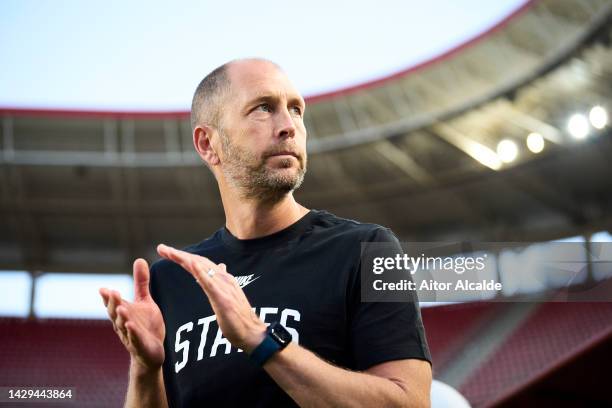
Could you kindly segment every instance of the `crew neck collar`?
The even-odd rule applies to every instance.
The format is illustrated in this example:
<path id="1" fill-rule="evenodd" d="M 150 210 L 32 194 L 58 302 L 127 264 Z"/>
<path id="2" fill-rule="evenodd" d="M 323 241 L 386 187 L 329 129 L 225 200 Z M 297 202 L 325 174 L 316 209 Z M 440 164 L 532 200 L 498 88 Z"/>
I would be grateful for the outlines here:
<path id="1" fill-rule="evenodd" d="M 312 209 L 294 223 L 287 227 L 281 230 L 266 236 L 250 239 L 237 239 L 224 225 L 220 230 L 220 237 L 224 244 L 236 250 L 243 251 L 252 251 L 266 249 L 276 247 L 280 244 L 289 242 L 294 238 L 302 234 L 308 228 L 311 220 L 317 215 L 317 210 Z"/>

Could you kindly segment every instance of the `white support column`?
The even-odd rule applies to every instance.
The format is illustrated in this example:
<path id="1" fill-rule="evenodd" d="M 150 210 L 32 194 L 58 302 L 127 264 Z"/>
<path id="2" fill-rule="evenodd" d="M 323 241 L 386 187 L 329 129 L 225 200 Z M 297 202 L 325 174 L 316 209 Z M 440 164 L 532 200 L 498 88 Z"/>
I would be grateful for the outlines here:
<path id="1" fill-rule="evenodd" d="M 112 119 L 106 119 L 103 124 L 104 138 L 104 154 L 108 161 L 112 163 L 118 161 L 118 152 L 117 127 L 117 122 Z"/>
<path id="2" fill-rule="evenodd" d="M 37 271 L 28 271 L 31 277 L 31 283 L 29 303 L 28 319 L 35 319 L 36 317 L 34 307 L 36 292 L 37 280 L 41 273 Z"/>
<path id="3" fill-rule="evenodd" d="M 121 126 L 122 130 L 121 135 L 121 150 L 120 154 L 122 161 L 125 165 L 132 166 L 134 165 L 136 160 L 135 153 L 135 125 L 133 120 L 126 120 L 121 122 Z"/>
<path id="4" fill-rule="evenodd" d="M 178 124 L 175 119 L 166 119 L 163 123 L 164 134 L 164 138 L 166 154 L 167 158 L 170 163 L 176 163 L 180 162 L 182 157 L 181 152 L 180 145 Z"/>

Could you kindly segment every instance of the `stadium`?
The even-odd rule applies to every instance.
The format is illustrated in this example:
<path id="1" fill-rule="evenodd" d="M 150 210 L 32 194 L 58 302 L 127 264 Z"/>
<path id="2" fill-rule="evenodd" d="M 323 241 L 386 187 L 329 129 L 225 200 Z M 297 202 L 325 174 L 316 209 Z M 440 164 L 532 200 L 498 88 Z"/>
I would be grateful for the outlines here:
<path id="1" fill-rule="evenodd" d="M 460 275 L 480 285 L 455 297 L 437 293 L 421 296 L 421 311 L 433 362 L 434 379 L 453 388 L 433 390 L 432 407 L 463 406 L 456 392 L 472 407 L 575 406 L 611 406 L 612 396 L 608 386 L 612 361 L 612 210 L 612 130 L 608 118 L 612 109 L 612 3 L 607 0 L 535 0 L 526 2 L 479 35 L 427 61 L 364 83 L 306 97 L 309 165 L 305 183 L 294 195 L 307 207 L 325 209 L 342 217 L 388 226 L 403 243 L 455 243 L 435 253 L 444 256 L 487 254 L 487 275 Z M 188 110 L 167 111 L 83 110 L 0 106 L 0 296 L 20 310 L 0 316 L 0 387 L 74 387 L 79 407 L 121 407 L 128 384 L 129 357 L 106 319 L 48 314 L 41 307 L 59 302 L 62 281 L 53 282 L 53 276 L 79 276 L 69 295 L 79 297 L 79 285 L 90 285 L 87 275 L 109 277 L 130 293 L 132 263 L 136 258 L 157 259 L 156 244 L 166 242 L 180 248 L 199 241 L 219 228 L 225 217 L 215 179 L 194 151 Z M 553 252 L 565 266 L 562 273 L 531 266 L 526 260 Z M 482 282 L 490 279 L 504 288 L 496 291 Z"/>

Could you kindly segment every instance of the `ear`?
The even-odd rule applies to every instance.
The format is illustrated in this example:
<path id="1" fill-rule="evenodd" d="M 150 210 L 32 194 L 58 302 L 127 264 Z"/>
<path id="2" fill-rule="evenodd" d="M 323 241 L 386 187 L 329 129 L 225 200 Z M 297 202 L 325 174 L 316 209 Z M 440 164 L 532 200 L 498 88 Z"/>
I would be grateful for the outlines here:
<path id="1" fill-rule="evenodd" d="M 211 167 L 220 163 L 220 159 L 212 142 L 212 137 L 217 134 L 212 128 L 204 125 L 202 126 L 197 125 L 193 131 L 193 140 L 194 146 L 199 156 Z"/>

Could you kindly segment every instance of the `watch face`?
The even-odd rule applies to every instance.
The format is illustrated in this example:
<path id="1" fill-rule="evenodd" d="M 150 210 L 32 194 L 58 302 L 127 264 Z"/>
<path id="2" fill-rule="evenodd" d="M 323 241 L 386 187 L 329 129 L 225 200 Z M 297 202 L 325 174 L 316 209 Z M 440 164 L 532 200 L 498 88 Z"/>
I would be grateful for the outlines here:
<path id="1" fill-rule="evenodd" d="M 291 334 L 279 323 L 270 326 L 270 334 L 279 344 L 284 345 L 288 344 L 292 339 Z"/>

